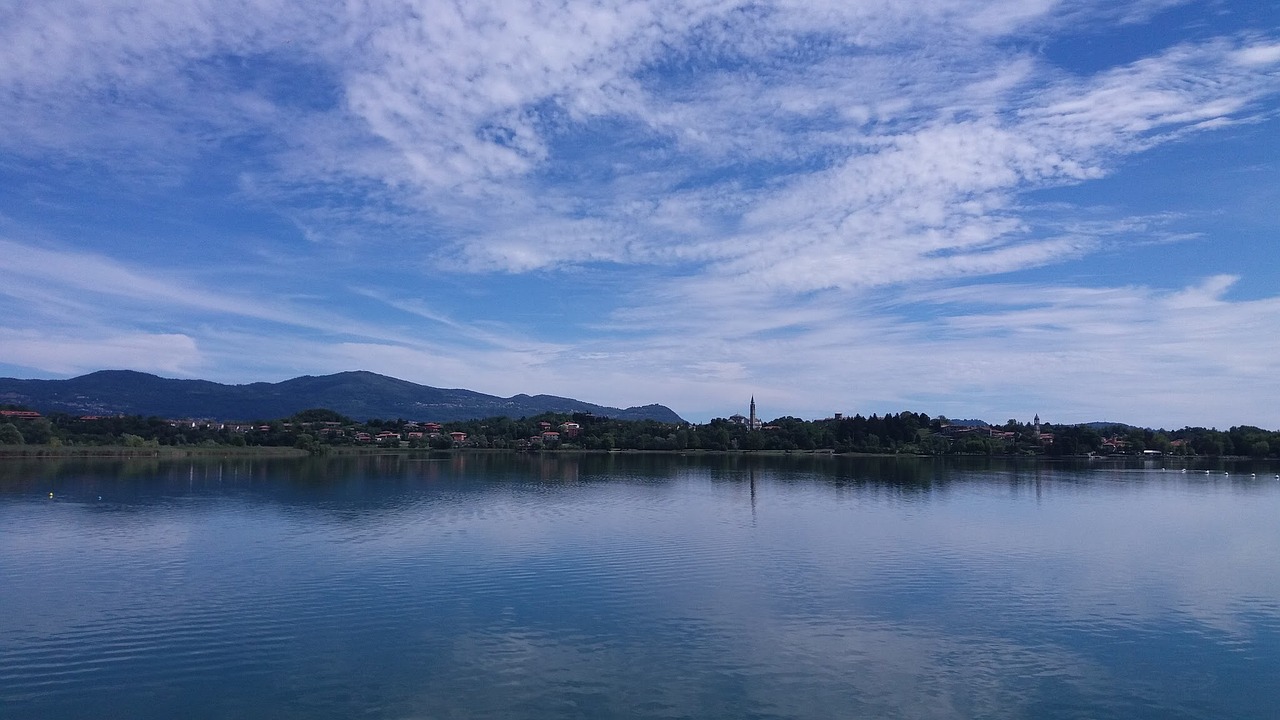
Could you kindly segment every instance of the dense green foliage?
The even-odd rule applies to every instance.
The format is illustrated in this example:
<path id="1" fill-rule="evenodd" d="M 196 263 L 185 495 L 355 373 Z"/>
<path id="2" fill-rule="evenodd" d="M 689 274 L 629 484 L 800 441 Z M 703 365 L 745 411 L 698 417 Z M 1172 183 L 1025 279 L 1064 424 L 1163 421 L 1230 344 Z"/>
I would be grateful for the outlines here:
<path id="1" fill-rule="evenodd" d="M 20 445 L 25 443 L 25 438 L 13 423 L 0 424 L 0 444 L 5 444 Z"/>
<path id="2" fill-rule="evenodd" d="M 781 416 L 757 429 L 721 418 L 699 425 L 648 420 L 619 420 L 587 414 L 545 414 L 519 419 L 501 417 L 436 424 L 376 419 L 361 423 L 328 409 L 311 409 L 284 419 L 234 424 L 135 416 L 81 417 L 56 413 L 40 418 L 6 418 L 0 425 L 0 444 L 151 447 L 166 446 L 248 446 L 295 447 L 319 454 L 340 446 L 371 446 L 443 449 L 465 447 L 523 450 L 784 451 L 817 451 L 898 454 L 1017 454 L 1059 456 L 1159 453 L 1163 455 L 1280 457 L 1280 433 L 1250 426 L 1233 427 L 1226 431 L 1190 427 L 1175 431 L 1153 430 L 1127 426 L 1051 425 L 1036 426 L 1011 420 L 1000 426 L 953 425 L 945 418 L 910 412 L 809 421 Z"/>

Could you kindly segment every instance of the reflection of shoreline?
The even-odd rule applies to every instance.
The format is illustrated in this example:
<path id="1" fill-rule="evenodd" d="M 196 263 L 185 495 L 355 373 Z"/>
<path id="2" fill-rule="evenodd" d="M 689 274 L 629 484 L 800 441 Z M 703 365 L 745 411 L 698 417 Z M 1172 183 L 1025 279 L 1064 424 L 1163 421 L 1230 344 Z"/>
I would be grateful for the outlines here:
<path id="1" fill-rule="evenodd" d="M 101 461 L 198 462 L 307 461 L 311 466 L 342 462 L 413 463 L 429 460 L 464 467 L 469 464 L 570 464 L 607 465 L 630 458 L 640 461 L 682 465 L 776 465 L 794 468 L 798 465 L 844 473 L 872 465 L 895 469 L 895 476 L 908 468 L 932 467 L 971 470 L 1013 470 L 1046 469 L 1156 473 L 1229 473 L 1233 479 L 1255 473 L 1258 480 L 1271 479 L 1280 471 L 1280 461 L 1236 456 L 1148 459 L 1119 456 L 1115 457 L 996 455 L 927 455 L 876 453 L 835 453 L 829 450 L 766 451 L 756 450 L 609 450 L 563 449 L 533 451 L 498 448 L 423 449 L 364 447 L 331 447 L 319 456 L 297 448 L 272 446 L 218 447 L 168 446 L 138 448 L 119 446 L 70 446 L 54 447 L 33 445 L 29 446 L 0 446 L 0 467 L 17 463 L 28 464 Z"/>
<path id="2" fill-rule="evenodd" d="M 7 445 L 0 447 L 0 459 L 13 458 L 19 459 L 104 458 L 143 458 L 226 457 L 303 457 L 310 454 L 305 450 L 291 447 L 263 446 L 238 447 L 229 445 L 212 447 L 188 446 L 131 447 L 121 446 L 79 446 Z"/>
<path id="3" fill-rule="evenodd" d="M 218 466 L 266 481 L 288 482 L 299 479 L 324 483 L 348 472 L 367 479 L 457 478 L 495 472 L 504 478 L 549 481 L 591 482 L 619 470 L 651 477 L 674 477 L 691 470 L 708 470 L 721 476 L 747 479 L 748 472 L 778 472 L 800 471 L 842 482 L 864 482 L 915 485 L 934 485 L 966 480 L 976 473 L 1006 472 L 1020 479 L 1039 478 L 1045 473 L 1078 481 L 1101 476 L 1172 479 L 1177 477 L 1189 482 L 1229 479 L 1232 483 L 1272 484 L 1280 466 L 1276 461 L 1199 461 L 1194 467 L 1160 466 L 1141 461 L 989 456 L 932 456 L 806 453 L 635 451 L 560 451 L 525 454 L 504 449 L 458 449 L 447 451 L 371 449 L 318 456 L 292 449 L 250 448 L 222 453 L 213 448 L 165 453 L 165 448 L 130 448 L 122 454 L 79 454 L 60 447 L 61 453 L 0 457 L 0 489 L 25 478 L 65 476 L 93 468 L 119 467 L 124 475 L 135 476 L 145 467 L 169 476 L 176 468 L 184 481 Z"/>
<path id="4" fill-rule="evenodd" d="M 391 456 L 426 457 L 514 455 L 530 457 L 569 458 L 583 456 L 603 456 L 616 457 L 639 456 L 755 458 L 788 458 L 932 460 L 989 460 L 1042 465 L 1072 465 L 1086 462 L 1095 467 L 1149 467 L 1154 461 L 1175 469 L 1199 469 L 1273 460 L 1242 455 L 1202 456 L 1164 456 L 1157 459 L 1129 456 L 978 454 L 939 454 L 836 452 L 830 449 L 799 450 L 623 449 L 560 449 L 464 448 L 440 449 L 349 446 L 325 446 L 319 457 L 352 457 Z M 0 461 L 11 459 L 119 458 L 124 459 L 235 458 L 300 458 L 314 455 L 306 450 L 287 446 L 160 446 L 156 447 L 90 446 L 0 445 Z"/>

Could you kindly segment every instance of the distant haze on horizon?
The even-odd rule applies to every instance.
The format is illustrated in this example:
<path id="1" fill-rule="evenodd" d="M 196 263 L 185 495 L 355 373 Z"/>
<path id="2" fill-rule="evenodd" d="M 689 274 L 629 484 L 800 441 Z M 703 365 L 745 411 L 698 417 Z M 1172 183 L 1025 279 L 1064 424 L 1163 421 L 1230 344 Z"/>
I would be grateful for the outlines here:
<path id="1" fill-rule="evenodd" d="M 693 422 L 743 411 L 754 394 L 762 417 L 915 412 L 985 420 L 1114 421 L 1149 427 L 1280 425 L 1280 5 L 1249 0 L 790 2 L 679 0 L 588 3 L 232 0 L 198 5 L 73 0 L 12 5 L 0 18 L 0 377 L 63 378 L 114 367 L 236 384 L 362 369 L 423 384 L 504 396 L 546 393 L 619 408 L 660 402 Z"/>

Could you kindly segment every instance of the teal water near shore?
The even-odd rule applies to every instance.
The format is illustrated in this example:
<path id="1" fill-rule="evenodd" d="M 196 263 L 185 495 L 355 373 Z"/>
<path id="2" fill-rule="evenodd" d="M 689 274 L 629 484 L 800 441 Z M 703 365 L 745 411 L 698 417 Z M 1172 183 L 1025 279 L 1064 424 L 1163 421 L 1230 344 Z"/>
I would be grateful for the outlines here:
<path id="1" fill-rule="evenodd" d="M 1280 468 L 1265 461 L 1182 465 L 953 459 L 619 456 L 421 455 L 322 458 L 0 460 L 0 716 L 7 718 L 858 718 L 1276 718 L 1280 697 Z"/>

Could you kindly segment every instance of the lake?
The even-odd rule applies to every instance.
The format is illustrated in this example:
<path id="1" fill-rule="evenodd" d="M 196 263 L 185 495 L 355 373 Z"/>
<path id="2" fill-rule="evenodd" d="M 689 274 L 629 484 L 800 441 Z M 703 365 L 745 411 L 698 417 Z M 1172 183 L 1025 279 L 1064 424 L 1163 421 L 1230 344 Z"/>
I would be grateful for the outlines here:
<path id="1" fill-rule="evenodd" d="M 916 718 L 1280 718 L 1280 484 L 1275 463 L 1180 464 L 1172 460 L 1114 464 L 1044 461 L 643 455 L 533 456 L 477 453 L 451 456 L 395 455 L 312 459 L 0 460 L 0 718 Z"/>

